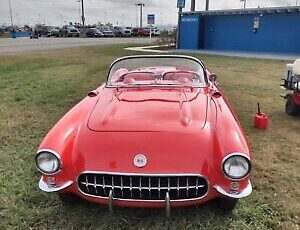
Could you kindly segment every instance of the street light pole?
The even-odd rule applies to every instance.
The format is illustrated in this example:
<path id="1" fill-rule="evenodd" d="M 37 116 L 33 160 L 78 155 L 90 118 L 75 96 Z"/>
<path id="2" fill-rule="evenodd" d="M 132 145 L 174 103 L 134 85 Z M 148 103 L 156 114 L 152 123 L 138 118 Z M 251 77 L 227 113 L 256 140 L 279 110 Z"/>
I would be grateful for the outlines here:
<path id="1" fill-rule="evenodd" d="M 181 17 L 183 10 L 183 8 L 181 7 L 179 7 L 178 18 L 178 23 L 177 34 L 176 49 L 180 49 L 180 29 Z"/>
<path id="2" fill-rule="evenodd" d="M 191 0 L 191 12 L 194 12 L 195 10 L 196 3 L 194 2 L 197 0 Z"/>
<path id="3" fill-rule="evenodd" d="M 243 7 L 245 11 L 246 8 L 246 4 L 247 0 L 241 0 L 243 3 Z"/>
<path id="4" fill-rule="evenodd" d="M 40 19 L 41 16 L 39 12 L 38 15 L 38 24 L 41 24 L 41 17 Z"/>
<path id="5" fill-rule="evenodd" d="M 137 3 L 139 4 L 135 4 L 135 5 L 140 7 L 140 28 L 144 27 L 143 26 L 143 7 L 146 5 L 143 3 Z"/>
<path id="6" fill-rule="evenodd" d="M 77 1 L 79 4 L 79 26 L 81 23 L 81 0 L 77 0 Z"/>
<path id="7" fill-rule="evenodd" d="M 209 11 L 209 0 L 206 0 L 206 6 L 205 10 L 208 11 Z"/>
<path id="8" fill-rule="evenodd" d="M 9 0 L 9 5 L 10 15 L 11 25 L 13 28 L 13 20 L 12 11 L 11 0 Z"/>
<path id="9" fill-rule="evenodd" d="M 82 7 L 82 25 L 84 29 L 85 26 L 85 20 L 84 7 L 84 0 L 81 0 L 82 5 L 81 9 Z"/>

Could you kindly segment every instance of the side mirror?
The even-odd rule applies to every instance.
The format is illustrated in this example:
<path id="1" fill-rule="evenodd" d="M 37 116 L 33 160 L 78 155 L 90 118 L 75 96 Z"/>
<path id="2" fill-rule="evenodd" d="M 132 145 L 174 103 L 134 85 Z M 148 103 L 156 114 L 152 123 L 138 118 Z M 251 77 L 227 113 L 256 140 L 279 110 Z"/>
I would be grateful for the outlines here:
<path id="1" fill-rule="evenodd" d="M 99 92 L 95 90 L 93 91 L 92 91 L 88 93 L 88 97 L 92 97 L 90 98 L 96 97 L 99 93 Z"/>
<path id="2" fill-rule="evenodd" d="M 213 73 L 211 73 L 210 78 L 212 81 L 217 81 L 218 77 L 217 74 Z"/>
<path id="3" fill-rule="evenodd" d="M 220 92 L 217 91 L 213 93 L 212 96 L 213 97 L 217 99 L 223 96 L 222 95 Z"/>

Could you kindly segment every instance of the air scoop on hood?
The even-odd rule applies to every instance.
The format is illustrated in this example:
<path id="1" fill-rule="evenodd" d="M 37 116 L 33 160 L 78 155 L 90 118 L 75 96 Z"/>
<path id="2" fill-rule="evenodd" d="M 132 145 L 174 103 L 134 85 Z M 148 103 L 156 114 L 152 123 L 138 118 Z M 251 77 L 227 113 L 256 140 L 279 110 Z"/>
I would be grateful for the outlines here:
<path id="1" fill-rule="evenodd" d="M 117 92 L 111 89 L 105 89 L 94 109 L 91 114 L 88 124 L 89 129 L 99 132 L 157 132 L 172 131 L 176 132 L 185 131 L 187 132 L 202 129 L 206 121 L 207 105 L 207 96 L 197 91 L 194 92 L 177 90 L 167 91 L 169 90 L 143 90 L 139 91 L 135 90 L 131 90 L 122 92 Z"/>

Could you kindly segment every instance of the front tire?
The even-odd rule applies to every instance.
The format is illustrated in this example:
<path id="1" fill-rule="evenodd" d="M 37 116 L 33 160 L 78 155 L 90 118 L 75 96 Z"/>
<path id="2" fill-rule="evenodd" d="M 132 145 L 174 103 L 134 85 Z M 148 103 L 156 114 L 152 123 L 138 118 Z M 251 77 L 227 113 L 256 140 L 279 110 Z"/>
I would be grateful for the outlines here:
<path id="1" fill-rule="evenodd" d="M 231 213 L 236 207 L 238 203 L 239 199 L 227 198 L 219 198 L 217 201 L 218 206 L 220 210 L 221 210 L 225 213 Z"/>
<path id="2" fill-rule="evenodd" d="M 58 195 L 60 200 L 61 200 L 62 203 L 69 205 L 73 205 L 79 202 L 80 200 L 81 199 L 77 196 L 71 193 L 59 193 Z"/>
<path id="3" fill-rule="evenodd" d="M 293 101 L 292 97 L 290 97 L 287 99 L 286 106 L 285 110 L 288 115 L 295 116 L 299 114 L 300 110 L 300 109 Z"/>

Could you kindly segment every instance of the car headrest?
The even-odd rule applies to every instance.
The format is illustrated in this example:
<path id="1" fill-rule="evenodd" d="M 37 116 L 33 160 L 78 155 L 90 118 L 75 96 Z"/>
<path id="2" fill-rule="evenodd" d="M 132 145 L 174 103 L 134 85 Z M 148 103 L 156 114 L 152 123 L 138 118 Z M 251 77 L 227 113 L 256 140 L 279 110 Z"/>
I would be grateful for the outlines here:
<path id="1" fill-rule="evenodd" d="M 293 69 L 293 75 L 296 76 L 300 76 L 300 59 L 298 59 L 294 62 Z"/>

